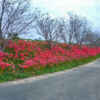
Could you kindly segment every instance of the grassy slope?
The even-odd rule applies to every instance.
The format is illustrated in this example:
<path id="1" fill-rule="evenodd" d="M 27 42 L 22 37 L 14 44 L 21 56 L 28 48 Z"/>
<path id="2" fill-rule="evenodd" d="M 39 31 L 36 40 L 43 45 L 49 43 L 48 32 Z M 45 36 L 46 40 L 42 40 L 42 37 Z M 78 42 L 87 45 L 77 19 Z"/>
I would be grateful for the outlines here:
<path id="1" fill-rule="evenodd" d="M 24 72 L 20 73 L 22 72 L 16 73 L 7 73 L 7 70 L 6 72 L 1 74 L 0 77 L 0 82 L 4 82 L 18 79 L 21 79 L 33 76 L 46 74 L 47 73 L 51 73 L 65 70 L 77 67 L 80 65 L 82 65 L 93 61 L 99 58 L 100 58 L 100 55 L 98 55 L 94 57 L 90 57 L 86 59 L 87 58 L 79 60 L 75 60 L 68 62 L 63 63 L 58 65 L 59 66 L 55 66 L 50 68 L 50 67 L 38 70 L 34 70 L 34 72 L 32 71 Z"/>

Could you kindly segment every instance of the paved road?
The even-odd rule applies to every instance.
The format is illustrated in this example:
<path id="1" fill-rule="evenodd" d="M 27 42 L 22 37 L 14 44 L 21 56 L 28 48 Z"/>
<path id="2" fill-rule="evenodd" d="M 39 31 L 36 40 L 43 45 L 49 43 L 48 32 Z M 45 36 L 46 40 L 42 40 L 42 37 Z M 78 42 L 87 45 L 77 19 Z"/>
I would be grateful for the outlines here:
<path id="1" fill-rule="evenodd" d="M 78 69 L 75 69 L 71 71 L 68 71 L 64 73 L 52 76 L 51 76 L 48 78 L 41 79 L 39 80 L 35 80 L 28 82 L 28 79 L 27 82 L 19 83 L 13 84 L 15 83 L 9 83 L 1 84 L 0 87 L 0 100 L 100 100 L 100 60 L 97 60 L 96 62 L 86 65 L 85 66 Z"/>

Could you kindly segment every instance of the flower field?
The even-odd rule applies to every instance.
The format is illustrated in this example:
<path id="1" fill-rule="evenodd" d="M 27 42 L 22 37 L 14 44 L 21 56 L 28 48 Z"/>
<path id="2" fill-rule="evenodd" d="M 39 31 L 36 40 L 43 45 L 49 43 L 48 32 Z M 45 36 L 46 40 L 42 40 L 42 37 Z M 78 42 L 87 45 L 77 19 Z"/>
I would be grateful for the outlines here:
<path id="1" fill-rule="evenodd" d="M 57 71 L 53 68 L 60 69 L 67 69 L 67 64 L 72 64 L 73 66 L 73 63 L 71 63 L 69 62 L 77 61 L 77 63 L 81 61 L 80 65 L 81 63 L 82 65 L 82 60 L 90 59 L 94 58 L 95 60 L 96 58 L 100 53 L 100 47 L 91 47 L 91 48 L 84 45 L 81 48 L 77 45 L 69 45 L 62 43 L 57 44 L 50 49 L 48 49 L 48 45 L 47 42 L 40 42 L 36 41 L 32 42 L 32 41 L 19 40 L 15 42 L 10 40 L 9 42 L 9 46 L 7 46 L 4 52 L 0 52 L 0 77 L 1 81 L 5 77 L 1 75 L 4 75 L 9 76 L 9 72 L 12 75 L 16 75 L 16 73 L 21 73 L 21 76 L 19 77 L 20 74 L 17 74 L 17 79 L 18 77 L 21 78 L 29 76 L 25 74 L 27 76 L 23 76 L 23 73 L 31 73 L 31 75 L 35 74 L 36 71 L 38 73 L 42 71 L 43 73 L 46 70 L 48 72 L 49 72 L 48 70 L 54 70 L 54 71 L 51 72 Z M 74 67 L 75 66 L 80 64 L 74 64 Z M 9 79 L 7 80 L 13 80 L 11 79 L 13 78 Z"/>

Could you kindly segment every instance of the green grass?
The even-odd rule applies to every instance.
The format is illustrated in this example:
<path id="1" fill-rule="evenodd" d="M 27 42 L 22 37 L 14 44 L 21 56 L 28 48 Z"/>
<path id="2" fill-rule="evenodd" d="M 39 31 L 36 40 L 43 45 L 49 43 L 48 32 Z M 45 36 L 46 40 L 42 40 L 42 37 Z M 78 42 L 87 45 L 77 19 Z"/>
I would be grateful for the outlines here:
<path id="1" fill-rule="evenodd" d="M 80 65 L 86 64 L 95 60 L 99 58 L 100 58 L 100 55 L 98 55 L 94 57 L 89 57 L 84 59 L 76 60 L 75 60 L 68 62 L 62 63 L 58 65 L 56 65 L 52 67 L 48 67 L 40 69 L 36 69 L 22 72 L 18 72 L 12 73 L 5 71 L 4 73 L 0 74 L 0 82 L 4 82 L 11 81 L 13 80 L 26 78 L 39 75 L 43 75 L 44 74 L 57 72 L 66 70 L 74 68 L 79 66 Z"/>

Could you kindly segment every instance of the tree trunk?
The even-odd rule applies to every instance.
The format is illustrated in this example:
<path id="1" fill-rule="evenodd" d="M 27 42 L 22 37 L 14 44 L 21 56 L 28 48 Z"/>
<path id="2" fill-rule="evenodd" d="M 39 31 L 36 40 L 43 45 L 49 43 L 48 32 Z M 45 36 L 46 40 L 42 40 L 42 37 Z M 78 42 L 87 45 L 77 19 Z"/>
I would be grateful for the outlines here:
<path id="1" fill-rule="evenodd" d="M 0 29 L 0 51 L 3 51 L 3 46 L 2 48 L 3 44 L 3 40 L 1 28 Z M 1 23 L 0 25 L 1 27 Z"/>

